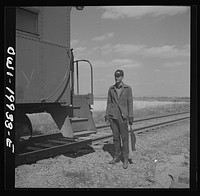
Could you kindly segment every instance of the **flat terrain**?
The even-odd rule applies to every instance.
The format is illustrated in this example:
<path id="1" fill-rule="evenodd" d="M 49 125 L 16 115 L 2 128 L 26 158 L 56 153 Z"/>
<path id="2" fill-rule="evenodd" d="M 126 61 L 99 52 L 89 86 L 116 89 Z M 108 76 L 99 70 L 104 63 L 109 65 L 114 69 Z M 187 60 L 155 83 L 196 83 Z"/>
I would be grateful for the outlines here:
<path id="1" fill-rule="evenodd" d="M 108 143 L 96 146 L 87 147 L 76 154 L 65 154 L 52 158 L 41 160 L 33 164 L 27 164 L 19 166 L 15 169 L 15 186 L 19 188 L 145 188 L 169 188 L 180 186 L 187 188 L 189 187 L 189 183 L 190 147 L 190 120 L 186 120 L 162 128 L 153 130 L 149 132 L 136 135 L 137 140 L 136 145 L 136 151 L 130 153 L 130 163 L 128 169 L 123 169 L 121 161 L 115 165 L 107 164 L 111 160 L 114 152 L 112 140 Z M 185 103 L 183 104 L 176 104 L 154 107 L 139 109 L 135 114 L 137 118 L 141 117 L 177 112 L 182 110 L 189 111 L 189 103 Z"/>
<path id="2" fill-rule="evenodd" d="M 136 135 L 137 140 L 136 151 L 131 153 L 132 162 L 126 170 L 122 168 L 122 162 L 112 165 L 108 164 L 109 160 L 111 160 L 113 153 L 113 146 L 112 142 L 95 148 L 90 148 L 84 149 L 76 155 L 67 154 L 39 161 L 35 164 L 18 166 L 15 171 L 16 175 L 15 181 L 16 187 L 37 188 L 117 188 L 168 188 L 173 181 L 177 182 L 180 174 L 186 172 L 189 176 L 189 159 L 190 153 L 189 144 L 190 140 L 189 135 L 189 121 L 185 121 L 146 134 Z"/>

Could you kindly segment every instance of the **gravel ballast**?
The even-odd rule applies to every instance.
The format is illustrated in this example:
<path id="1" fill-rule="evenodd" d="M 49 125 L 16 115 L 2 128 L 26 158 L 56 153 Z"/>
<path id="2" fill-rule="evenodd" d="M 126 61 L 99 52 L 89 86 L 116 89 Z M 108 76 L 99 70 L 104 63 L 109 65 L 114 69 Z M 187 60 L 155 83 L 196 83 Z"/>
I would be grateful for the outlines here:
<path id="1" fill-rule="evenodd" d="M 90 147 L 83 149 L 76 154 L 66 154 L 51 158 L 38 161 L 34 164 L 27 164 L 19 166 L 15 168 L 15 187 L 18 188 L 178 188 L 178 186 L 184 186 L 184 188 L 189 188 L 189 181 L 190 131 L 190 120 L 184 120 L 175 124 L 136 135 L 137 140 L 136 145 L 136 151 L 130 153 L 130 163 L 128 169 L 123 169 L 122 162 L 112 165 L 107 163 L 112 159 L 113 151 L 113 145 L 112 141 L 105 144 Z"/>

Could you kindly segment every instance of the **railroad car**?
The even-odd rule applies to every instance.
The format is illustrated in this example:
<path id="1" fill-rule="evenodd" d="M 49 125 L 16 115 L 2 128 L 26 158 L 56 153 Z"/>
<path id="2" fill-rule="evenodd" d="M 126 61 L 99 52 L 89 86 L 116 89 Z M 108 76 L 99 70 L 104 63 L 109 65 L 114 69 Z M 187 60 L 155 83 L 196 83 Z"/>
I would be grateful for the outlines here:
<path id="1" fill-rule="evenodd" d="M 74 60 L 73 49 L 70 48 L 70 15 L 71 9 L 77 9 L 76 11 L 82 10 L 84 7 L 16 7 L 16 90 L 16 94 L 15 137 L 16 148 L 17 152 L 21 151 L 31 141 L 32 133 L 32 126 L 27 114 L 45 112 L 49 112 L 64 137 L 74 138 L 74 132 L 84 130 L 88 132 L 96 132 L 96 130 L 90 106 L 93 104 L 93 72 L 91 63 L 87 60 Z M 85 94 L 79 94 L 79 78 L 78 67 L 82 62 L 86 63 L 91 67 L 87 77 L 91 77 L 91 91 Z M 77 85 L 77 92 L 74 91 L 75 78 Z M 75 69 L 77 73 L 75 74 Z"/>

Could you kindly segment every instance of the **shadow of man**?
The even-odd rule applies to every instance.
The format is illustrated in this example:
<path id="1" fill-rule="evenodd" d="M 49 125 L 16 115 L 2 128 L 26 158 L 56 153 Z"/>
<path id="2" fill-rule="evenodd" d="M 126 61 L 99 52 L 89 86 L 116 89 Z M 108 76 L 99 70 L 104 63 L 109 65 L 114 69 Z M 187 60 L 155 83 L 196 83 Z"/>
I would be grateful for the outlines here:
<path id="1" fill-rule="evenodd" d="M 109 144 L 104 144 L 103 149 L 102 147 L 103 151 L 104 151 L 109 153 L 112 158 L 114 158 L 115 153 L 114 144 L 108 143 Z M 131 164 L 133 163 L 131 158 L 128 159 L 130 165 Z M 120 158 L 120 159 L 123 163 L 123 156 L 121 153 Z"/>
<path id="2" fill-rule="evenodd" d="M 107 143 L 109 144 L 104 144 L 103 149 L 102 147 L 103 151 L 107 152 L 112 156 L 110 157 L 114 157 L 115 150 L 114 149 L 114 144 L 113 144 Z"/>
<path id="3" fill-rule="evenodd" d="M 102 147 L 103 151 L 104 151 L 109 153 L 112 158 L 114 158 L 115 152 L 114 144 L 108 143 L 109 144 L 104 144 L 103 149 Z M 120 157 L 120 161 L 124 162 L 123 161 L 123 157 L 121 153 Z"/>

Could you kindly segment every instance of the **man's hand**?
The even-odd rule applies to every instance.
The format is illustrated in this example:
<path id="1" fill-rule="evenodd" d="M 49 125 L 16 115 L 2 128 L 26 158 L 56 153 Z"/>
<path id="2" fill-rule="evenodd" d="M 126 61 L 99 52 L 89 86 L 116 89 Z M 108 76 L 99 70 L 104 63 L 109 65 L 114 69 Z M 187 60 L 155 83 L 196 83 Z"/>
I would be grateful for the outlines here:
<path id="1" fill-rule="evenodd" d="M 132 125 L 134 120 L 134 117 L 129 117 L 129 125 Z"/>

